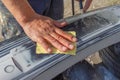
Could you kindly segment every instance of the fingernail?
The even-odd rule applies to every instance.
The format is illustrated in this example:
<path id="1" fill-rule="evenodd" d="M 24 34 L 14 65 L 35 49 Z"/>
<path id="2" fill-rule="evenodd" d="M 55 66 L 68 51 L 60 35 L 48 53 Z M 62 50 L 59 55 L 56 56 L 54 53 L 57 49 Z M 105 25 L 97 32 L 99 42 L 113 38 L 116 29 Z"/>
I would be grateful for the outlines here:
<path id="1" fill-rule="evenodd" d="M 63 46 L 62 49 L 64 51 L 68 50 L 67 49 L 67 48 Z"/>
<path id="2" fill-rule="evenodd" d="M 74 45 L 70 44 L 69 47 L 70 49 L 74 49 Z"/>
<path id="3" fill-rule="evenodd" d="M 49 47 L 47 51 L 50 53 L 52 51 Z"/>
<path id="4" fill-rule="evenodd" d="M 77 41 L 77 38 L 75 37 L 73 37 L 73 41 Z"/>

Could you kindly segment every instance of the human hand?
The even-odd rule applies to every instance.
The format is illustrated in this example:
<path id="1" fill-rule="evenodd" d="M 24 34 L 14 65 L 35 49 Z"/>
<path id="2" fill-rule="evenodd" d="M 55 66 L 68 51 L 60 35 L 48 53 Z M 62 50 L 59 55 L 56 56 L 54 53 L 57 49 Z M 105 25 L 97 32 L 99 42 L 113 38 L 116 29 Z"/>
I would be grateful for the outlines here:
<path id="1" fill-rule="evenodd" d="M 34 41 L 41 45 L 48 53 L 52 52 L 51 45 L 58 49 L 59 50 L 64 52 L 68 50 L 74 49 L 74 45 L 73 47 L 72 42 L 76 42 L 77 39 L 71 35 L 65 32 L 58 28 L 58 27 L 62 27 L 66 25 L 66 22 L 61 22 L 61 23 L 51 19 L 52 18 L 50 18 L 36 14 L 27 22 L 26 21 L 23 25 L 25 26 L 23 28 L 26 34 Z"/>
<path id="2" fill-rule="evenodd" d="M 87 0 L 86 1 L 84 7 L 83 8 L 83 12 L 86 12 L 89 7 L 90 7 L 92 0 Z M 76 1 L 80 1 L 80 0 L 76 0 Z M 83 0 L 81 1 L 85 1 L 85 0 Z"/>

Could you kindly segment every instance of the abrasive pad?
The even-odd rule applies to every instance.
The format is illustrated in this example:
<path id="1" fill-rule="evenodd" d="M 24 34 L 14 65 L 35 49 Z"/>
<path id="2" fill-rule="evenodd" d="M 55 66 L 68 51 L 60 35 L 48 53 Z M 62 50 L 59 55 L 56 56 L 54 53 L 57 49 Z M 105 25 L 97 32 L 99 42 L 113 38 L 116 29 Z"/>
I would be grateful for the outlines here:
<path id="1" fill-rule="evenodd" d="M 52 54 L 63 54 L 76 55 L 76 43 L 73 43 L 75 47 L 73 50 L 69 50 L 66 52 L 62 52 L 57 49 L 53 47 L 52 48 L 53 51 Z M 41 45 L 37 43 L 36 46 L 36 54 L 51 54 L 46 51 L 44 49 Z M 76 36 L 76 32 L 74 31 L 68 31 L 68 33 L 73 34 L 71 35 Z"/>

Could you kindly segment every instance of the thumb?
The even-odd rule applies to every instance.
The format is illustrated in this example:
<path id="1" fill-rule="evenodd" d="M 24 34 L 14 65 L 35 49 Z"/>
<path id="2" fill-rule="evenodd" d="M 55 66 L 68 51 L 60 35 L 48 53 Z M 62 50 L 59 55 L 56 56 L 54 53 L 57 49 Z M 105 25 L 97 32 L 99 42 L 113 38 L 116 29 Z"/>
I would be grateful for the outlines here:
<path id="1" fill-rule="evenodd" d="M 54 21 L 54 25 L 60 28 L 61 28 L 67 25 L 67 22 L 63 21 L 62 22 Z"/>

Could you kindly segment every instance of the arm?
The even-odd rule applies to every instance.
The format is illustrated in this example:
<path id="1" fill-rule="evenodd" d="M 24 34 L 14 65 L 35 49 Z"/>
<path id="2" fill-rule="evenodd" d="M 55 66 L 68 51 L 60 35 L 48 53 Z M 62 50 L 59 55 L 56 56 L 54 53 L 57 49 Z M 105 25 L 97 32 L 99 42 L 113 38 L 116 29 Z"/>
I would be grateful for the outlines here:
<path id="1" fill-rule="evenodd" d="M 90 6 L 92 2 L 92 0 L 85 0 L 87 1 L 83 0 L 81 1 L 85 1 L 85 4 L 83 8 L 83 12 L 86 12 L 87 10 Z M 77 0 L 75 1 L 79 1 L 81 0 Z"/>
<path id="2" fill-rule="evenodd" d="M 83 10 L 85 13 L 90 6 L 92 2 L 92 0 L 86 0 L 85 5 L 83 9 Z"/>
<path id="3" fill-rule="evenodd" d="M 27 1 L 28 0 L 2 0 L 2 1 L 8 9 L 11 12 L 18 22 L 22 27 L 27 35 L 34 41 L 42 45 L 45 50 L 49 52 L 53 51 L 52 50 L 50 46 L 51 45 L 52 45 L 61 51 L 66 51 L 70 49 L 73 49 L 74 47 L 71 43 L 76 41 L 76 37 L 75 39 L 72 35 L 66 33 L 60 29 L 56 27 L 63 27 L 66 23 L 64 22 L 60 23 L 56 21 L 55 21 L 50 18 L 40 15 L 39 15 L 36 13 L 34 11 L 31 7 Z"/>
<path id="4" fill-rule="evenodd" d="M 24 27 L 25 25 L 24 24 L 26 21 L 27 23 L 29 19 L 33 17 L 30 15 L 34 15 L 36 13 L 34 11 L 30 6 L 27 1 L 28 0 L 2 0 L 2 1 L 4 4 L 14 16 L 21 26 Z"/>

